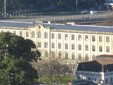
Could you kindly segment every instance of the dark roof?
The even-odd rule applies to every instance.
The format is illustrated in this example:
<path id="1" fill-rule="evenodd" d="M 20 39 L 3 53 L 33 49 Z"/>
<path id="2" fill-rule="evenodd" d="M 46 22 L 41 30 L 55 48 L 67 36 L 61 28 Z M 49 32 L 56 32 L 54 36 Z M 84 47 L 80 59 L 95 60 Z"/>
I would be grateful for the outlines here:
<path id="1" fill-rule="evenodd" d="M 30 27 L 35 25 L 31 22 L 24 22 L 20 21 L 22 22 L 18 21 L 0 21 L 0 26 L 9 27 Z"/>
<path id="2" fill-rule="evenodd" d="M 87 31 L 100 32 L 113 32 L 113 26 L 101 26 L 87 25 L 72 25 L 64 24 L 66 25 L 62 24 L 44 24 L 44 26 L 48 26 L 52 28 L 53 29 L 58 29 L 71 30 L 83 31 Z"/>
<path id="3" fill-rule="evenodd" d="M 72 83 L 72 85 L 98 85 L 95 83 L 90 81 L 82 80 L 74 80 Z"/>
<path id="4" fill-rule="evenodd" d="M 113 71 L 113 60 L 107 60 L 103 59 L 105 60 L 98 60 L 87 62 L 79 63 L 77 70 L 80 71 L 85 71 L 98 72 L 108 72 Z"/>
<path id="5" fill-rule="evenodd" d="M 44 26 L 48 26 L 52 29 L 58 29 L 63 30 L 61 29 L 66 30 L 73 30 L 82 31 L 86 31 L 101 32 L 113 32 L 113 26 L 101 26 L 87 25 L 77 25 L 63 24 L 54 24 L 56 23 L 51 24 L 43 23 Z M 0 26 L 9 27 L 26 27 L 24 28 L 29 27 L 35 26 L 36 22 L 35 24 L 35 20 L 33 23 L 33 21 L 31 22 L 17 21 L 7 21 L 3 20 L 5 21 L 0 21 Z"/>

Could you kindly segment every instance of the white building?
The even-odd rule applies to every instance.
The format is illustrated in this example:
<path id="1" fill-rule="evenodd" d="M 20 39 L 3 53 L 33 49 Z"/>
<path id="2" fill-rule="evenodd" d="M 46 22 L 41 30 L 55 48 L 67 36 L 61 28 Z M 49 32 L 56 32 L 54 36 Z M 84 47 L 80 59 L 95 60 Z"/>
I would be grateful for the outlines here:
<path id="1" fill-rule="evenodd" d="M 101 59 L 94 61 L 87 62 L 81 63 L 79 63 L 77 70 L 75 73 L 77 78 L 80 80 L 85 80 L 94 82 L 98 84 L 105 85 L 113 85 L 113 60 L 111 59 L 102 59 L 101 57 Z M 112 57 L 113 59 L 113 56 Z"/>
<path id="2" fill-rule="evenodd" d="M 36 44 L 37 48 L 41 53 L 42 59 L 55 59 L 60 60 L 65 63 L 70 65 L 75 64 L 77 60 L 80 61 L 89 61 L 95 59 L 96 54 L 97 55 L 104 54 L 113 54 L 113 27 L 111 26 L 95 26 L 79 25 L 69 24 L 47 23 L 43 23 L 25 22 L 5 21 L 0 21 L 0 32 L 10 32 L 23 37 L 26 39 L 30 39 Z"/>

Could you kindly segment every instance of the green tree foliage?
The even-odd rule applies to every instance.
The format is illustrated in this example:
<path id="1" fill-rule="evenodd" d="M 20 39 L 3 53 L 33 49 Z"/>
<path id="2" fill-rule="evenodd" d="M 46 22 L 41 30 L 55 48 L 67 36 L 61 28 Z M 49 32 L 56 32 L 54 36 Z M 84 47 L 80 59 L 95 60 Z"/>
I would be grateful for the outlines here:
<path id="1" fill-rule="evenodd" d="M 97 5 L 104 5 L 105 0 L 6 0 L 7 2 L 7 12 L 24 12 L 22 11 L 26 12 L 30 12 L 28 11 L 32 12 L 41 11 L 46 11 L 54 9 L 54 11 L 57 10 L 65 10 L 63 11 L 67 10 L 71 10 L 69 11 L 74 10 L 76 10 L 76 1 L 78 1 L 78 8 L 82 10 L 83 9 L 89 9 L 93 7 L 97 7 Z M 3 1 L 5 0 L 0 0 L 0 11 L 3 12 Z"/>
<path id="2" fill-rule="evenodd" d="M 10 33 L 0 33 L 0 85 L 33 85 L 31 84 L 36 83 L 36 80 L 38 77 L 37 71 L 35 70 L 29 62 L 33 60 L 38 58 L 40 55 L 39 51 L 38 54 L 39 52 L 39 56 L 33 56 L 31 50 L 31 48 L 34 48 L 35 46 L 32 41 L 28 40 L 25 40 L 24 38 L 14 35 Z"/>

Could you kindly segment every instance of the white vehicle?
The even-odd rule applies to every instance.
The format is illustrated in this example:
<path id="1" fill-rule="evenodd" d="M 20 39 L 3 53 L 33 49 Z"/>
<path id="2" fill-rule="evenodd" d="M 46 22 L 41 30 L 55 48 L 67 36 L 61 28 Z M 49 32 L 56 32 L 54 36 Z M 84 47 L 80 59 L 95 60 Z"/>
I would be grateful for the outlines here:
<path id="1" fill-rule="evenodd" d="M 96 14 L 98 12 L 96 11 L 90 11 L 90 14 Z"/>

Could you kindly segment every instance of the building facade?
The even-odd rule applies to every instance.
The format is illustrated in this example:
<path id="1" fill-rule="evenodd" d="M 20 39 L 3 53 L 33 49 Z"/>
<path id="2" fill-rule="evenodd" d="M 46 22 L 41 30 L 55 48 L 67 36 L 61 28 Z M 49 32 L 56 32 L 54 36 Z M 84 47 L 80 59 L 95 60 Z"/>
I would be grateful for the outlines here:
<path id="1" fill-rule="evenodd" d="M 0 24 L 0 32 L 10 32 L 19 36 L 21 36 L 25 38 L 25 39 L 29 39 L 33 41 L 36 45 L 37 49 L 41 52 L 41 58 L 44 59 L 54 59 L 59 60 L 67 64 L 74 64 L 78 61 L 79 62 L 86 61 L 90 61 L 94 60 L 96 55 L 107 54 L 113 54 L 113 27 L 111 26 L 91 26 L 83 25 L 67 24 L 49 23 L 24 22 L 20 22 L 14 21 L 16 22 L 11 22 L 1 21 Z"/>
<path id="2" fill-rule="evenodd" d="M 113 68 L 112 70 L 113 66 L 113 60 L 106 59 L 103 59 L 99 60 L 93 61 L 81 63 L 79 64 L 76 72 L 75 73 L 78 80 L 84 80 L 91 81 L 98 84 L 103 85 L 112 85 L 113 83 Z"/>

